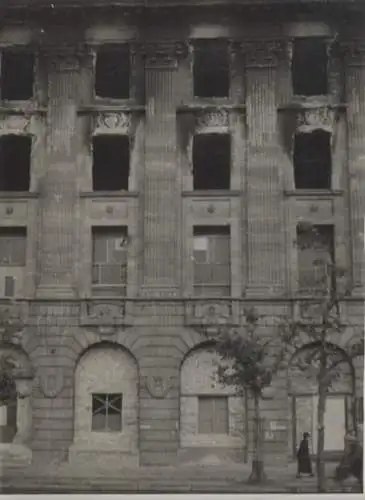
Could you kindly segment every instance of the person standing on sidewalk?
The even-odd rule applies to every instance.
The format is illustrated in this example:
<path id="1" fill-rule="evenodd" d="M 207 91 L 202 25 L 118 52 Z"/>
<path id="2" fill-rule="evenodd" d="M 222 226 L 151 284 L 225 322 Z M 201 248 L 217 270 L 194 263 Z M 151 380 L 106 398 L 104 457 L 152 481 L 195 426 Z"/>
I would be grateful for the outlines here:
<path id="1" fill-rule="evenodd" d="M 301 474 L 308 474 L 311 476 L 313 476 L 311 460 L 309 450 L 309 441 L 308 443 L 309 435 L 308 431 L 303 433 L 303 438 L 300 444 L 299 448 L 297 452 L 297 462 L 298 466 L 297 471 L 297 477 L 301 477 Z"/>

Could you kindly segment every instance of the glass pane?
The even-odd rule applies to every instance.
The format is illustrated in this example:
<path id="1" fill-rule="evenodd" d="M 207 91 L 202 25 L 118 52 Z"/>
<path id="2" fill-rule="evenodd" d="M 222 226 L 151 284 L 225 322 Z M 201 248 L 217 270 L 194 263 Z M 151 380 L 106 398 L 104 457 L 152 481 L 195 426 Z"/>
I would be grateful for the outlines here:
<path id="1" fill-rule="evenodd" d="M 97 394 L 93 394 L 92 397 L 92 411 L 93 413 L 102 411 L 103 414 L 107 414 L 106 413 L 107 395 Z"/>
<path id="2" fill-rule="evenodd" d="M 225 235 L 210 236 L 210 262 L 214 263 L 227 264 L 230 260 L 230 237 Z"/>
<path id="3" fill-rule="evenodd" d="M 10 263 L 10 260 L 11 250 L 9 238 L 5 236 L 1 236 L 0 239 L 0 265 L 5 265 Z"/>
<path id="4" fill-rule="evenodd" d="M 110 264 L 106 264 L 101 266 L 101 278 L 100 283 L 105 284 L 122 284 L 121 267 L 118 265 Z"/>
<path id="5" fill-rule="evenodd" d="M 198 432 L 201 434 L 208 434 L 213 432 L 213 407 L 212 398 L 208 397 L 198 397 Z"/>
<path id="6" fill-rule="evenodd" d="M 103 235 L 94 235 L 93 240 L 93 262 L 96 263 L 106 263 L 107 261 L 107 240 L 105 236 Z"/>
<path id="7" fill-rule="evenodd" d="M 122 406 L 122 396 L 120 395 L 109 395 L 109 403 L 108 401 L 109 407 L 110 409 L 114 408 L 116 410 L 120 413 Z"/>
<path id="8" fill-rule="evenodd" d="M 106 415 L 101 413 L 98 413 L 92 416 L 92 430 L 96 431 L 105 430 L 106 426 Z"/>
<path id="9" fill-rule="evenodd" d="M 108 424 L 107 426 L 109 431 L 121 431 L 122 426 L 121 423 L 122 423 L 121 418 L 121 414 L 120 412 L 118 413 L 108 414 L 108 421 L 107 419 Z"/>
<path id="10" fill-rule="evenodd" d="M 228 397 L 215 397 L 214 400 L 214 433 L 221 434 L 228 434 L 229 430 L 228 404 Z"/>
<path id="11" fill-rule="evenodd" d="M 207 251 L 205 250 L 196 250 L 195 248 L 193 256 L 195 264 L 196 263 L 206 263 L 207 261 Z"/>

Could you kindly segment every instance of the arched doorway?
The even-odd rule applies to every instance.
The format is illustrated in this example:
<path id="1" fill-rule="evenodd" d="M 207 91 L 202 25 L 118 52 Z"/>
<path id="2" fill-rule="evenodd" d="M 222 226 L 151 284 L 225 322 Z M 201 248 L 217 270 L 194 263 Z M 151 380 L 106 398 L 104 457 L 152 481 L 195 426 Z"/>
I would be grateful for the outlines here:
<path id="1" fill-rule="evenodd" d="M 234 388 L 230 387 L 225 387 L 216 381 L 215 372 L 215 367 L 219 357 L 211 347 L 200 347 L 190 352 L 183 362 L 181 369 L 180 429 L 181 461 L 206 463 L 210 460 L 215 462 L 243 461 L 245 444 L 245 416 L 243 399 L 236 395 Z"/>
<path id="2" fill-rule="evenodd" d="M 288 369 L 288 391 L 291 402 L 291 433 L 292 449 L 294 457 L 304 431 L 311 434 L 310 449 L 312 455 L 316 455 L 317 445 L 317 421 L 318 387 L 317 379 L 318 369 L 313 363 L 309 363 L 307 358 L 313 354 L 313 348 L 309 345 L 298 350 L 294 355 Z M 333 351 L 336 358 L 338 376 L 333 381 L 329 387 L 326 402 L 326 409 L 324 417 L 325 434 L 324 451 L 326 456 L 336 456 L 343 452 L 345 435 L 348 430 L 353 428 L 353 415 L 354 375 L 353 368 L 345 353 L 338 347 L 333 344 Z"/>
<path id="3" fill-rule="evenodd" d="M 121 466 L 138 466 L 138 454 L 138 369 L 134 357 L 126 350 L 117 345 L 105 343 L 91 347 L 80 359 L 75 372 L 75 413 L 74 442 L 69 451 L 69 459 L 71 463 L 82 465 L 117 468 Z"/>

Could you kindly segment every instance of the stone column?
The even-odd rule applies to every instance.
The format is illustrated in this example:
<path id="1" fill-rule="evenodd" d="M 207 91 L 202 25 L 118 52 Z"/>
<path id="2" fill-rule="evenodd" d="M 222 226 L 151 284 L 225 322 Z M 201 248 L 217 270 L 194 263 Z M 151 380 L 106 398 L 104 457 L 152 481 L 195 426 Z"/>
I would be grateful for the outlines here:
<path id="1" fill-rule="evenodd" d="M 151 43 L 146 46 L 146 94 L 145 167 L 143 203 L 144 217 L 144 277 L 142 291 L 143 296 L 176 296 L 178 284 L 179 226 L 179 214 L 181 202 L 180 184 L 177 169 L 176 142 L 176 103 L 178 98 L 177 85 L 178 81 L 177 64 L 177 59 L 180 48 L 174 41 L 164 43 Z"/>
<path id="2" fill-rule="evenodd" d="M 352 276 L 356 295 L 362 296 L 364 283 L 364 225 L 365 203 L 365 43 L 360 41 L 354 41 L 345 46 L 346 98 L 348 118 L 348 158 L 349 192 L 348 196 L 352 247 Z"/>
<path id="3" fill-rule="evenodd" d="M 248 230 L 247 240 L 248 246 L 248 281 L 247 294 L 253 296 L 270 295 L 283 289 L 285 246 L 283 232 L 283 187 L 281 167 L 282 152 L 280 148 L 277 111 L 277 78 L 278 55 L 281 48 L 277 42 L 273 41 L 261 42 L 244 43 L 246 75 L 247 135 L 247 208 Z"/>
<path id="4" fill-rule="evenodd" d="M 47 55 L 48 69 L 47 144 L 44 159 L 43 175 L 39 184 L 40 195 L 39 204 L 39 249 L 37 293 L 38 297 L 72 297 L 74 293 L 74 260 L 73 256 L 75 241 L 75 210 L 77 199 L 77 148 L 78 134 L 76 133 L 79 60 L 74 50 L 50 48 Z"/>

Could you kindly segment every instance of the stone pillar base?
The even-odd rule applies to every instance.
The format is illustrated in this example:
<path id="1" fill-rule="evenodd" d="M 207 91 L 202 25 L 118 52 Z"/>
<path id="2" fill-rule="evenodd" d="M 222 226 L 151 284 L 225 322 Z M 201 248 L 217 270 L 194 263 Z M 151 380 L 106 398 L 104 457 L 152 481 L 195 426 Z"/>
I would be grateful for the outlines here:
<path id="1" fill-rule="evenodd" d="M 0 443 L 0 470 L 5 467 L 23 467 L 31 464 L 32 460 L 32 452 L 27 446 L 23 444 L 5 443 Z"/>

